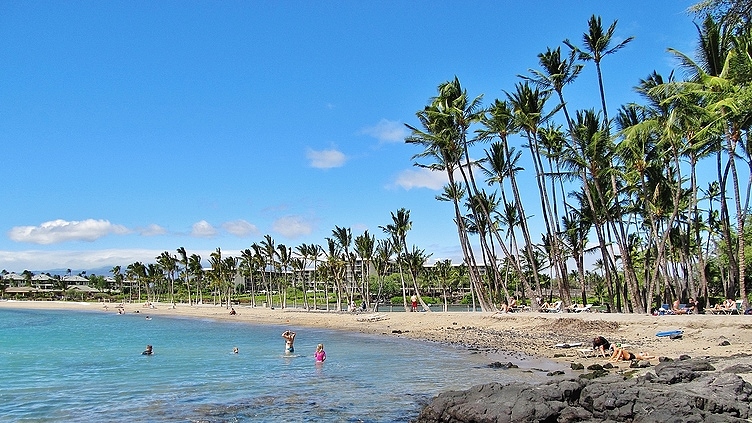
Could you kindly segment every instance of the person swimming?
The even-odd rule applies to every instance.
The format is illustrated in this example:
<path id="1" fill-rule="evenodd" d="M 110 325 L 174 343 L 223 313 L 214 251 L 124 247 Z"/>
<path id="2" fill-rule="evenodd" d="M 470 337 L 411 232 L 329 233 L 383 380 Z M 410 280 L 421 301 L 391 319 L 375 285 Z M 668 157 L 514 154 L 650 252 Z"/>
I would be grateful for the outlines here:
<path id="1" fill-rule="evenodd" d="M 294 351 L 294 339 L 296 335 L 296 333 L 288 330 L 284 332 L 283 331 L 282 336 L 285 340 L 285 352 L 288 353 L 293 353 Z"/>
<path id="2" fill-rule="evenodd" d="M 147 345 L 145 350 L 142 353 L 142 355 L 151 355 L 153 354 L 153 350 L 152 345 Z"/>

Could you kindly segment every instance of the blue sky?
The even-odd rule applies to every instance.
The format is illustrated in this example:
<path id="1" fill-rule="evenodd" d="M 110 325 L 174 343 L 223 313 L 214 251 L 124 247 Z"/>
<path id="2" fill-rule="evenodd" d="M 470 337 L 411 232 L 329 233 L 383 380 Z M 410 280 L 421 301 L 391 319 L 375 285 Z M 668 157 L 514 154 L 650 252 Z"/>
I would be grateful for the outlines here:
<path id="1" fill-rule="evenodd" d="M 412 166 L 411 156 L 420 151 L 404 143 L 404 123 L 417 124 L 415 114 L 434 96 L 438 85 L 457 76 L 471 96 L 484 95 L 484 105 L 504 96 L 528 69 L 538 67 L 536 55 L 569 39 L 579 46 L 591 14 L 601 15 L 605 27 L 617 18 L 616 42 L 632 35 L 635 41 L 602 63 L 610 111 L 637 98 L 631 87 L 654 70 L 667 74 L 677 65 L 667 50 L 668 46 L 692 54 L 697 33 L 686 10 L 693 1 L 647 2 L 561 1 L 386 1 L 374 2 L 210 1 L 46 2 L 7 1 L 0 3 L 0 182 L 0 269 L 11 271 L 58 269 L 82 270 L 153 261 L 159 253 L 182 247 L 205 258 L 217 247 L 232 256 L 269 234 L 275 241 L 292 247 L 305 243 L 323 244 L 335 226 L 352 228 L 354 237 L 367 230 L 383 238 L 379 225 L 390 224 L 390 213 L 400 208 L 410 209 L 413 225 L 407 240 L 439 258 L 461 259 L 450 204 L 435 201 L 443 175 L 432 175 Z M 594 67 L 590 62 L 576 82 L 564 91 L 572 108 L 599 107 Z"/>

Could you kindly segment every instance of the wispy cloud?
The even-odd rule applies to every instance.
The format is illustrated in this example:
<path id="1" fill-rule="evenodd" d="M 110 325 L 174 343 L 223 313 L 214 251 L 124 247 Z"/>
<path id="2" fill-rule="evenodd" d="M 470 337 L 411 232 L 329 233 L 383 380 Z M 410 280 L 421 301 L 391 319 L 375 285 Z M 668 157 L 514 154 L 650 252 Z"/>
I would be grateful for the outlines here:
<path id="1" fill-rule="evenodd" d="M 306 153 L 307 158 L 311 167 L 322 169 L 334 168 L 343 166 L 347 159 L 344 153 L 335 149 L 323 150 L 316 150 L 308 149 Z"/>
<path id="2" fill-rule="evenodd" d="M 402 142 L 409 134 L 407 128 L 400 122 L 381 119 L 375 126 L 367 127 L 361 130 L 361 133 L 374 137 L 381 143 L 387 143 Z"/>
<path id="3" fill-rule="evenodd" d="M 201 220 L 201 221 L 194 223 L 192 227 L 191 236 L 201 238 L 209 238 L 213 237 L 217 234 L 217 230 L 210 224 L 206 220 Z"/>
<path id="4" fill-rule="evenodd" d="M 145 236 L 156 236 L 163 235 L 167 233 L 167 229 L 159 225 L 155 224 L 151 224 L 147 226 L 136 230 L 140 235 Z"/>
<path id="5" fill-rule="evenodd" d="M 395 184 L 403 189 L 408 190 L 415 188 L 425 188 L 433 190 L 440 190 L 448 183 L 448 179 L 446 173 L 423 168 L 411 169 L 401 172 L 397 177 Z"/>
<path id="6" fill-rule="evenodd" d="M 227 232 L 233 235 L 240 237 L 244 237 L 250 235 L 255 235 L 259 233 L 258 228 L 254 225 L 242 219 L 237 220 L 225 222 L 222 226 Z"/>
<path id="7" fill-rule="evenodd" d="M 15 242 L 25 242 L 43 245 L 54 244 L 71 241 L 87 241 L 92 242 L 100 238 L 110 234 L 122 235 L 130 232 L 127 228 L 121 225 L 113 224 L 106 220 L 87 219 L 82 221 L 68 221 L 60 219 L 42 223 L 38 226 L 21 226 L 13 227 L 8 233 L 8 237 Z"/>
<path id="8" fill-rule="evenodd" d="M 274 222 L 272 227 L 275 231 L 288 238 L 297 238 L 297 237 L 311 234 L 313 227 L 313 223 L 300 216 L 289 215 L 291 216 L 285 216 L 278 219 Z"/>

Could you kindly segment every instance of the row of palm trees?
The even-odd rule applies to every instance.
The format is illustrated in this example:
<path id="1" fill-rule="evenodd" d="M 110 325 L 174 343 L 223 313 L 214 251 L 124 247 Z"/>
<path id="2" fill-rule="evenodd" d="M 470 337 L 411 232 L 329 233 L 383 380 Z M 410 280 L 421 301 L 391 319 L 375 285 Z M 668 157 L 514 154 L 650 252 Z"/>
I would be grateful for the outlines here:
<path id="1" fill-rule="evenodd" d="M 653 72 L 636 85 L 644 104 L 625 104 L 609 117 L 601 62 L 631 43 L 631 36 L 615 44 L 616 20 L 606 29 L 598 16 L 591 16 L 581 45 L 565 40 L 566 53 L 559 46 L 538 54 L 540 69 L 529 70 L 505 97 L 483 107 L 482 96 L 471 98 L 457 77 L 438 86 L 437 94 L 416 114 L 419 124 L 406 126 L 412 131 L 405 141 L 423 149 L 412 157 L 416 166 L 445 172 L 449 181 L 437 199 L 453 203 L 453 217 L 472 286 L 483 309 L 494 309 L 494 295 L 510 296 L 506 285 L 514 279 L 528 292 L 543 297 L 541 276 L 548 270 L 565 305 L 579 299 L 587 304 L 585 254 L 594 254 L 607 290 L 606 300 L 614 309 L 644 313 L 658 300 L 699 298 L 709 301 L 709 278 L 720 277 L 725 296 L 740 296 L 746 302 L 746 225 L 752 184 L 752 144 L 748 133 L 752 119 L 752 36 L 748 19 L 718 21 L 708 15 L 698 27 L 699 55 L 696 60 L 669 48 L 690 74 L 685 81 Z M 591 61 L 595 67 L 600 97 L 597 108 L 570 111 L 565 92 Z M 523 202 L 523 152 L 534 176 L 539 202 Z M 703 189 L 698 178 L 701 168 L 715 168 L 715 178 Z M 532 210 L 541 217 L 543 232 L 538 240 L 529 222 Z M 477 271 L 483 267 L 492 272 L 486 279 Z"/>
<path id="2" fill-rule="evenodd" d="M 230 307 L 239 284 L 250 293 L 251 305 L 256 306 L 256 294 L 265 296 L 264 302 L 271 306 L 276 302 L 282 307 L 286 307 L 288 289 L 302 293 L 302 306 L 307 309 L 332 306 L 339 310 L 359 299 L 367 309 L 375 309 L 379 304 L 371 304 L 372 299 L 383 298 L 385 278 L 394 273 L 399 275 L 403 306 L 408 309 L 408 297 L 416 294 L 425 310 L 430 310 L 420 294 L 430 279 L 444 292 L 445 303 L 463 275 L 447 260 L 437 264 L 435 274 L 425 274 L 429 254 L 415 246 L 408 248 L 407 235 L 412 226 L 409 210 L 401 209 L 391 213 L 392 222 L 380 228 L 388 237 L 380 240 L 367 231 L 353 239 L 351 228 L 335 226 L 325 244 L 300 244 L 294 248 L 276 243 L 270 235 L 265 235 L 262 240 L 241 251 L 239 257 L 224 255 L 219 247 L 208 257 L 209 268 L 203 268 L 201 255 L 187 253 L 184 247 L 177 248 L 176 255 L 166 251 L 157 256 L 154 263 L 133 262 L 124 269 L 115 265 L 111 270 L 116 285 L 122 288 L 126 279 L 137 282 L 129 294 L 152 301 L 163 298 L 175 303 L 176 284 L 183 284 L 179 291 L 188 304 L 203 303 L 205 294 L 210 293 L 213 302 Z M 375 270 L 375 275 L 370 275 L 371 269 Z M 330 304 L 331 295 L 335 304 Z"/>

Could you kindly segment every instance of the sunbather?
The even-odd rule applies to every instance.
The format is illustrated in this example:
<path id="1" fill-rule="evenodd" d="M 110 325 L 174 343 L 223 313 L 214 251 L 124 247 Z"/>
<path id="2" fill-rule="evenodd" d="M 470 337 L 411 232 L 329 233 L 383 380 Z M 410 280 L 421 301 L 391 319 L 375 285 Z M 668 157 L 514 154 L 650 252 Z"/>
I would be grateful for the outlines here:
<path id="1" fill-rule="evenodd" d="M 598 336 L 593 339 L 593 349 L 597 351 L 601 356 L 605 357 L 606 351 L 611 349 L 611 345 L 608 340 L 602 336 Z"/>
<path id="2" fill-rule="evenodd" d="M 681 307 L 680 304 L 679 299 L 676 299 L 673 304 L 672 308 L 672 312 L 675 314 L 687 314 L 687 310 L 686 309 Z"/>
<path id="3" fill-rule="evenodd" d="M 617 346 L 608 361 L 613 362 L 623 361 L 642 360 L 649 360 L 657 357 L 649 355 L 642 353 L 634 353 L 627 351 L 624 347 Z"/>

